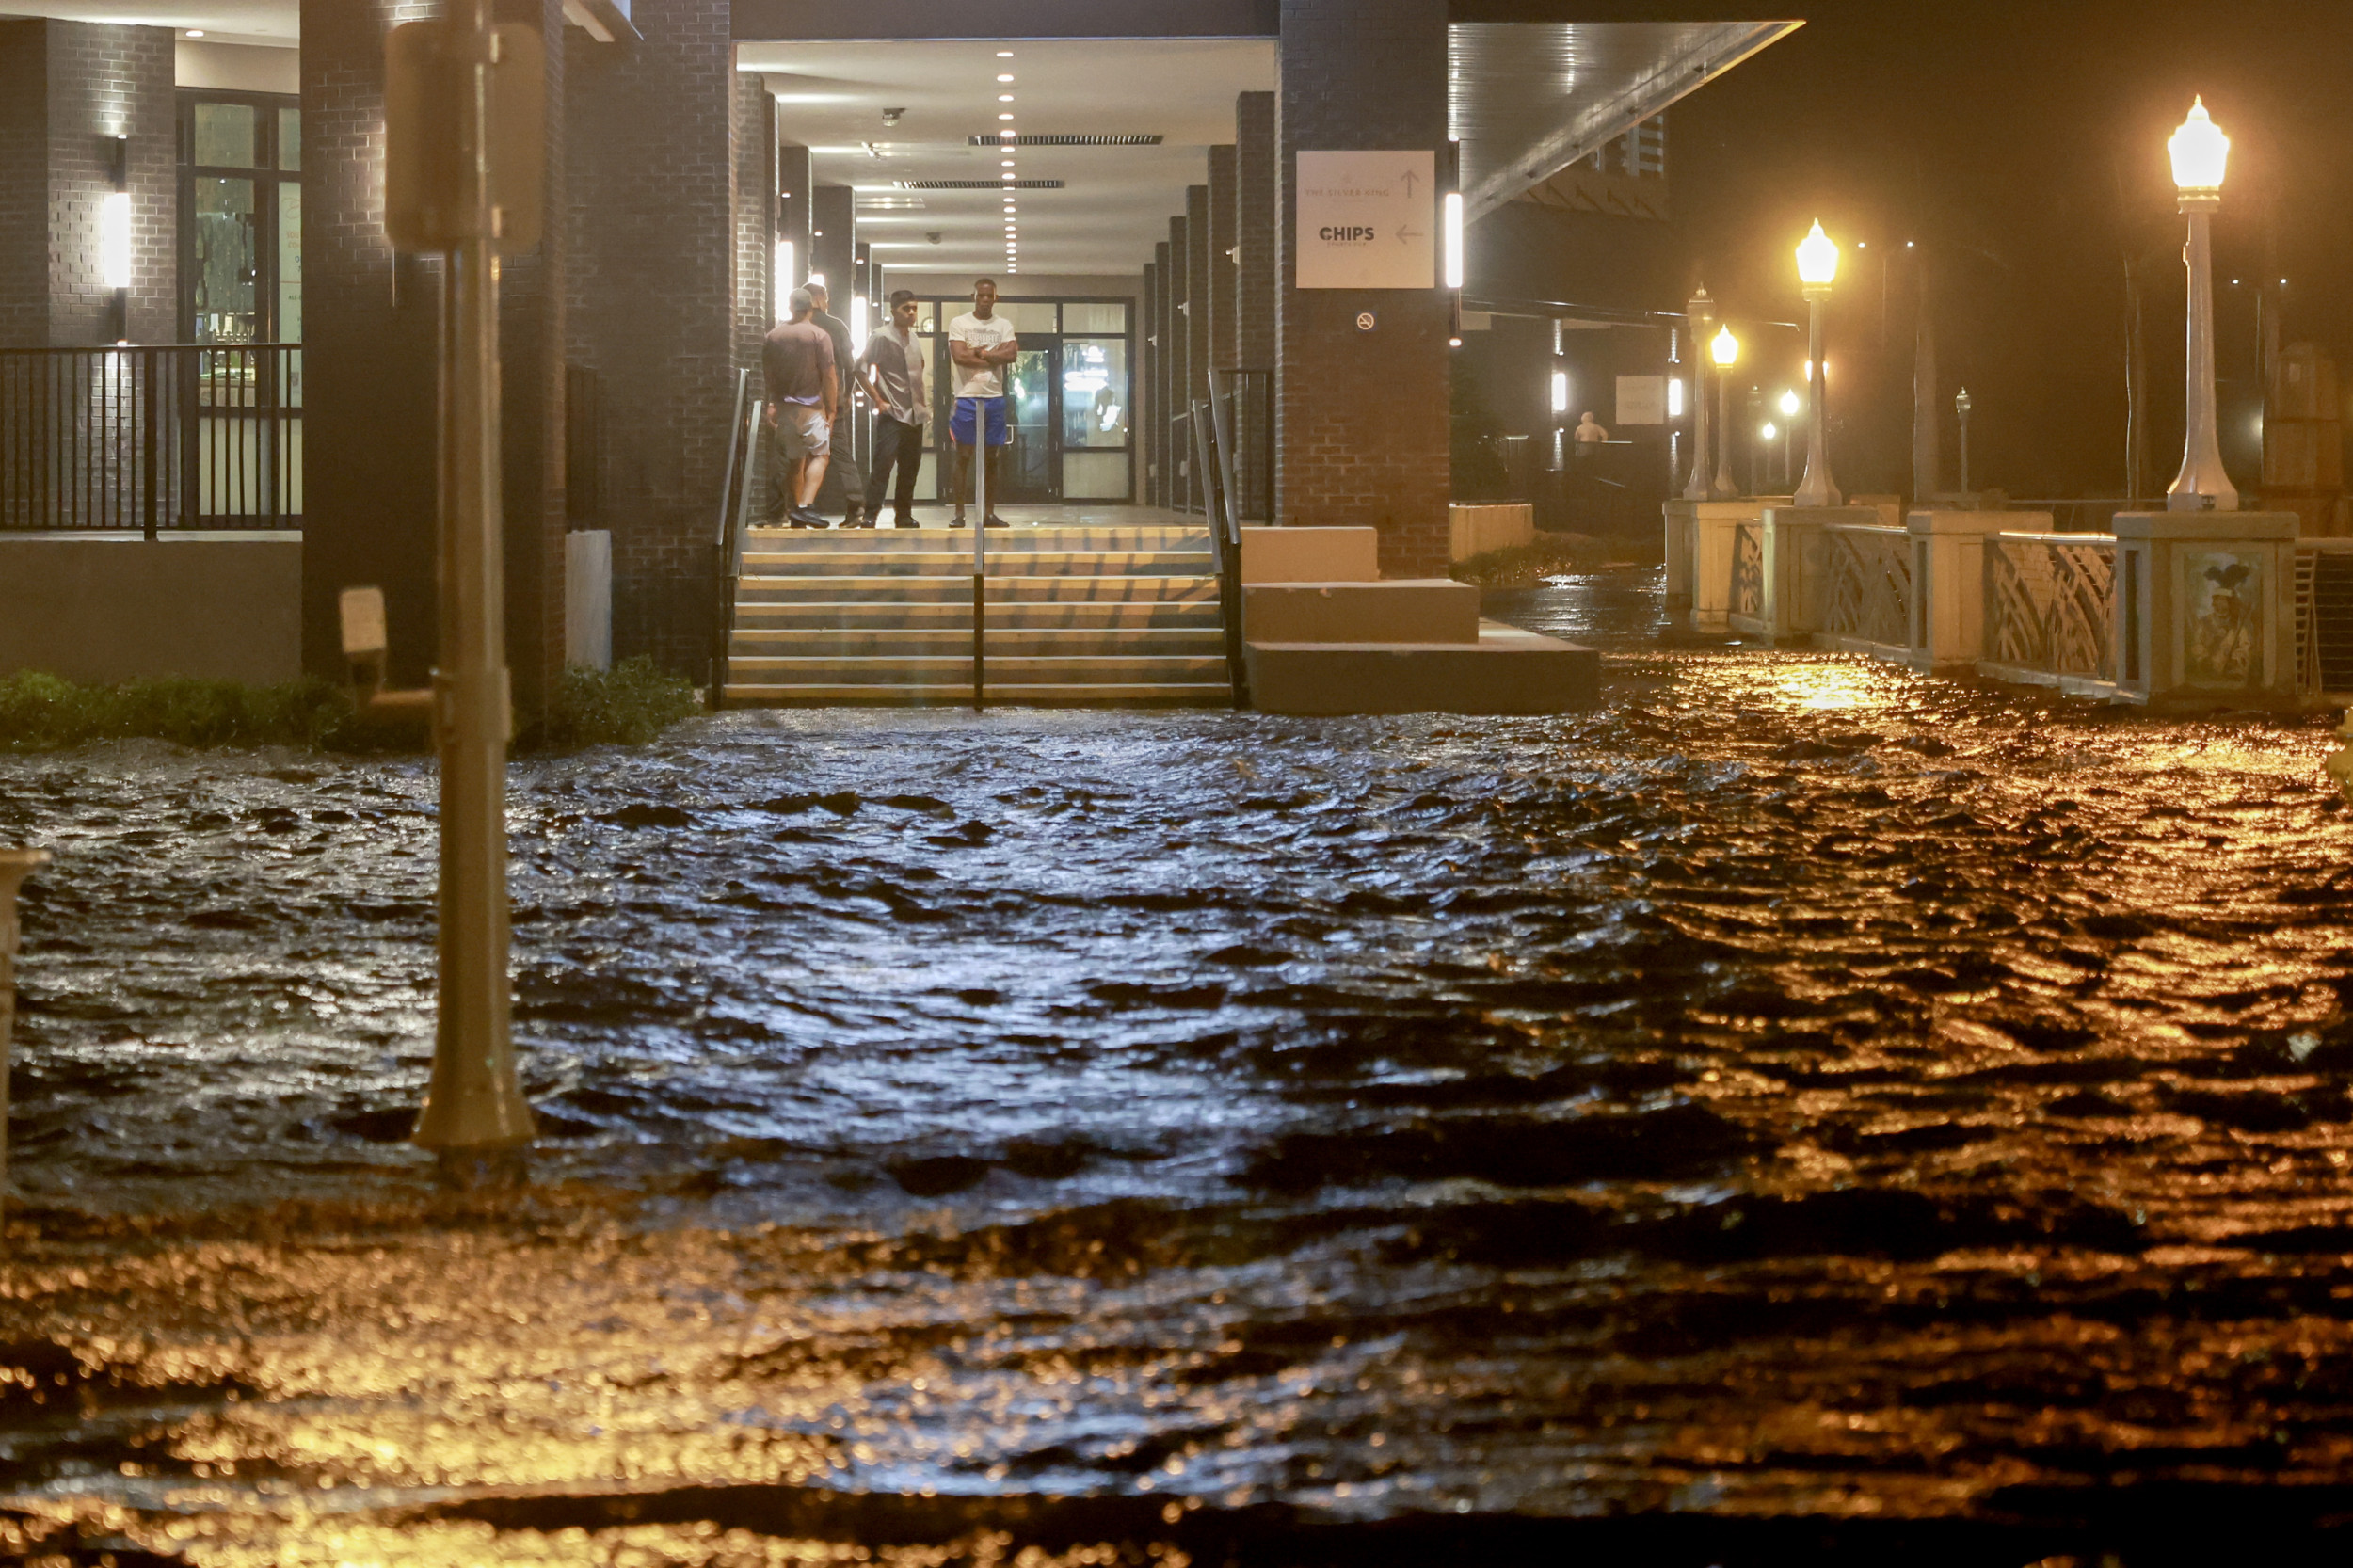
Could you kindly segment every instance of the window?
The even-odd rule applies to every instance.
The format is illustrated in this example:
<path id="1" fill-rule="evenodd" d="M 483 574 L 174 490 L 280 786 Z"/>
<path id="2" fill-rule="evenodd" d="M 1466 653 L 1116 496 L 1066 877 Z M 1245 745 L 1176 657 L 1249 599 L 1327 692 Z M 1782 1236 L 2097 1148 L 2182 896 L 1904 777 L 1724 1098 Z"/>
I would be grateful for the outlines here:
<path id="1" fill-rule="evenodd" d="M 180 332 L 184 341 L 200 344 L 301 341 L 300 220 L 301 216 L 299 106 L 284 95 L 183 90 L 179 95 L 181 179 L 179 218 L 181 266 Z"/>

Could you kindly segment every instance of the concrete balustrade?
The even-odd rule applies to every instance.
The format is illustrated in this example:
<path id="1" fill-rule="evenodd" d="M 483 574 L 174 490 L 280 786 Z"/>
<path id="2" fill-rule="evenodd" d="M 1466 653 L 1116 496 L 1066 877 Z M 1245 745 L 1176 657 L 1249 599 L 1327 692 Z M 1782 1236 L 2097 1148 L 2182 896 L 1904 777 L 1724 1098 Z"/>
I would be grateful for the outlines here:
<path id="1" fill-rule="evenodd" d="M 1743 524 L 1757 525 L 1768 507 L 1788 504 L 1787 498 L 1768 497 L 1716 501 L 1671 500 L 1663 504 L 1666 542 L 1666 611 L 1671 626 L 1705 635 L 1731 632 L 1732 587 L 1738 532 Z"/>
<path id="2" fill-rule="evenodd" d="M 2215 705 L 2287 708 L 2299 700 L 2296 562 L 2299 519 L 2292 512 L 2168 512 L 2118 514 L 2114 523 L 2117 552 L 2114 633 L 2117 650 L 2117 692 L 2124 699 L 2163 707 Z"/>
<path id="3" fill-rule="evenodd" d="M 1909 642 L 1912 664 L 1924 672 L 1969 673 L 1984 654 L 1985 539 L 2004 532 L 2045 533 L 2053 520 L 2048 512 L 2009 512 L 1929 509 L 1912 512 L 1906 520 L 1914 588 Z"/>

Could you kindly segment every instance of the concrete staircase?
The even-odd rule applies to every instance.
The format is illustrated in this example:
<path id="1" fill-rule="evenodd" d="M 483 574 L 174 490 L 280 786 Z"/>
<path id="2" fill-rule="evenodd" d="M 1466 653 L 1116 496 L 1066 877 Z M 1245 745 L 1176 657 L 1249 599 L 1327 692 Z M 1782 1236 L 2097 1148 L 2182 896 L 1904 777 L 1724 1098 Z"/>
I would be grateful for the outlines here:
<path id="1" fill-rule="evenodd" d="M 1217 576 L 1206 526 L 1034 526 L 988 531 L 986 541 L 985 700 L 992 705 L 1123 706 L 1227 706 L 1231 702 Z M 799 531 L 761 528 L 747 534 L 722 705 L 958 704 L 971 701 L 972 533 L 947 529 Z"/>

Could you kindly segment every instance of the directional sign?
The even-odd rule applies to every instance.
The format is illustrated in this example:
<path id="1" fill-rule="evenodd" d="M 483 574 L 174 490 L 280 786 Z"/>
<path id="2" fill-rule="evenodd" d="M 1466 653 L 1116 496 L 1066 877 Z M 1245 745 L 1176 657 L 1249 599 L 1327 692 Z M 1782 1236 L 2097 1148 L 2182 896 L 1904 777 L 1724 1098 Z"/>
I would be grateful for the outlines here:
<path id="1" fill-rule="evenodd" d="M 1295 286 L 1304 289 L 1431 289 L 1436 286 L 1434 232 L 1437 227 L 1435 153 L 1426 151 L 1302 151 L 1297 153 L 1297 217 Z"/>

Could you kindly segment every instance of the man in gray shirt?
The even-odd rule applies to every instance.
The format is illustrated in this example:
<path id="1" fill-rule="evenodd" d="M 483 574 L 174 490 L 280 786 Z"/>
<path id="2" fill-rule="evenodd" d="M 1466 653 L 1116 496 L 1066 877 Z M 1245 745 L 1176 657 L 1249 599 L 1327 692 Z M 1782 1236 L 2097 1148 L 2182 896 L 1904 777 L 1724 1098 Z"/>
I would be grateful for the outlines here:
<path id="1" fill-rule="evenodd" d="M 865 483 L 854 452 L 853 392 L 859 383 L 853 367 L 855 358 L 846 323 L 829 312 L 829 295 L 826 283 L 814 280 L 806 285 L 814 302 L 813 322 L 824 329 L 833 341 L 836 363 L 841 372 L 840 405 L 836 422 L 840 437 L 834 444 L 829 488 L 838 489 L 844 510 L 843 528 L 866 527 Z"/>
<path id="2" fill-rule="evenodd" d="M 929 399 L 922 346 L 913 329 L 920 310 L 912 291 L 898 290 L 890 297 L 890 322 L 872 334 L 856 365 L 856 378 L 876 407 L 875 440 L 865 500 L 867 514 L 879 521 L 883 495 L 896 465 L 897 482 L 893 504 L 898 528 L 920 528 L 912 510 L 928 422 Z"/>

